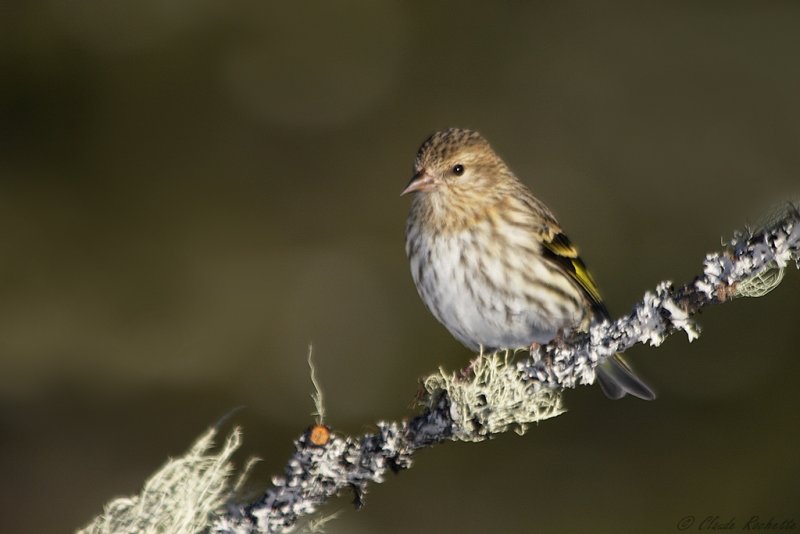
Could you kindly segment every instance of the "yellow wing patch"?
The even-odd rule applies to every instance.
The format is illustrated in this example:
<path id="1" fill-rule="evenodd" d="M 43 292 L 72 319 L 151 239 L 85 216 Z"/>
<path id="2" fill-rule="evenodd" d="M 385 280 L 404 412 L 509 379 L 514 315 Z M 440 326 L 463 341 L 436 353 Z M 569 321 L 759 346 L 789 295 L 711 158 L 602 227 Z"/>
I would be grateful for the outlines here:
<path id="1" fill-rule="evenodd" d="M 594 302 L 601 303 L 602 299 L 596 284 L 587 269 L 584 263 L 577 257 L 571 260 L 573 266 L 575 270 L 574 276 L 576 279 L 591 297 Z"/>
<path id="2" fill-rule="evenodd" d="M 581 289 L 591 302 L 596 311 L 604 315 L 608 314 L 597 286 L 583 261 L 579 257 L 578 250 L 563 233 L 555 233 L 550 236 L 545 236 L 543 243 L 545 255 L 562 266 L 567 273 L 576 281 Z"/>

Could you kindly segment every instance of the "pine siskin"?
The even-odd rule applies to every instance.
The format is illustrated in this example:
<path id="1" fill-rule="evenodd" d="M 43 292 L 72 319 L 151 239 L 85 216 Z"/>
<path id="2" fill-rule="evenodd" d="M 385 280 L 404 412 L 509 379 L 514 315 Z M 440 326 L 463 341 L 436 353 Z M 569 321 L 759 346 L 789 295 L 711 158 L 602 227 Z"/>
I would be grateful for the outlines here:
<path id="1" fill-rule="evenodd" d="M 514 174 L 480 134 L 469 130 L 452 128 L 434 134 L 421 145 L 415 160 L 413 178 L 401 194 L 414 192 L 406 230 L 406 250 L 417 290 L 427 307 L 455 338 L 474 351 L 529 347 L 534 343 L 545 344 L 564 331 L 585 330 L 593 319 L 607 319 L 608 311 L 588 270 L 551 212 Z M 629 394 L 648 400 L 655 398 L 653 391 L 638 378 L 619 354 L 597 366 L 597 377 L 604 394 L 615 400 Z"/>

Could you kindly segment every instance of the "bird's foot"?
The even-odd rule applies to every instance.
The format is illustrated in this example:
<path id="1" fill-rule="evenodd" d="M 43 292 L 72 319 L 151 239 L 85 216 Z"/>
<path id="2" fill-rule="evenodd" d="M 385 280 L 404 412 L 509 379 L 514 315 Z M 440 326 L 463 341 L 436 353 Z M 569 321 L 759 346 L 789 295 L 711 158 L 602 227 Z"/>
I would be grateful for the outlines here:
<path id="1" fill-rule="evenodd" d="M 417 390 L 412 400 L 407 407 L 410 409 L 415 409 L 421 406 L 424 406 L 429 396 L 429 393 L 421 379 L 420 379 Z"/>
<path id="2" fill-rule="evenodd" d="M 551 343 L 561 348 L 564 344 L 565 338 L 565 333 L 564 329 L 558 329 Z"/>
<path id="3" fill-rule="evenodd" d="M 474 378 L 474 370 L 480 359 L 483 355 L 479 355 L 471 360 L 467 366 L 458 371 L 458 377 L 459 381 L 465 381 Z"/>
<path id="4" fill-rule="evenodd" d="M 552 367 L 553 362 L 551 354 L 546 353 L 542 356 L 541 360 L 547 368 Z M 530 355 L 534 357 L 534 353 L 538 352 L 542 345 L 536 342 L 532 342 L 529 348 Z"/>

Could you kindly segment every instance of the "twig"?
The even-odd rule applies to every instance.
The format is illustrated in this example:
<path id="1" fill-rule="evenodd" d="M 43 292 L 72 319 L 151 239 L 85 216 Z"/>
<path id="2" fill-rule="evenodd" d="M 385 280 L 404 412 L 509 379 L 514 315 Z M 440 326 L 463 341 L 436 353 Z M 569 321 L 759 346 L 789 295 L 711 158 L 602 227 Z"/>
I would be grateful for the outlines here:
<path id="1" fill-rule="evenodd" d="M 560 393 L 563 389 L 594 383 L 594 368 L 606 358 L 640 343 L 657 346 L 668 336 L 678 331 L 684 331 L 691 342 L 700 332 L 691 318 L 703 308 L 742 296 L 759 296 L 774 288 L 781 281 L 783 270 L 792 263 L 800 269 L 800 211 L 790 204 L 777 221 L 762 230 L 737 232 L 726 251 L 705 256 L 703 273 L 690 283 L 675 289 L 670 282 L 661 282 L 653 293 L 648 292 L 630 314 L 615 321 L 595 324 L 585 333 L 544 346 L 518 359 L 512 354 L 480 355 L 466 371 L 451 373 L 440 372 L 424 380 L 423 413 L 409 420 L 377 423 L 377 432 L 355 437 L 332 433 L 324 443 L 309 439 L 308 431 L 295 441 L 296 450 L 282 476 L 274 478 L 273 485 L 257 502 L 236 507 L 216 521 L 213 532 L 285 532 L 291 530 L 301 518 L 314 513 L 318 506 L 348 487 L 354 492 L 356 507 L 361 506 L 369 483 L 381 483 L 388 470 L 397 471 L 410 468 L 415 451 L 445 441 L 479 441 L 510 428 L 523 432 L 530 423 L 562 413 Z"/>
<path id="2" fill-rule="evenodd" d="M 669 281 L 658 284 L 654 293 L 648 292 L 626 317 L 593 325 L 587 333 L 577 334 L 538 348 L 532 352 L 479 355 L 466 369 L 452 373 L 440 371 L 424 380 L 420 404 L 425 407 L 420 415 L 398 422 L 378 422 L 377 431 L 357 437 L 333 433 L 323 422 L 324 412 L 320 388 L 311 365 L 318 421 L 294 442 L 296 449 L 280 477 L 273 478 L 273 485 L 257 502 L 229 506 L 228 510 L 213 517 L 210 531 L 218 533 L 276 533 L 292 531 L 301 519 L 312 515 L 324 502 L 348 488 L 353 491 L 355 506 L 360 507 L 369 484 L 382 482 L 387 472 L 410 468 L 415 451 L 445 441 L 482 441 L 492 435 L 512 429 L 522 434 L 530 423 L 562 414 L 561 391 L 594 382 L 595 367 L 609 356 L 624 351 L 639 343 L 657 346 L 672 334 L 683 330 L 691 342 L 700 332 L 692 317 L 705 307 L 739 297 L 764 295 L 780 283 L 785 268 L 792 264 L 800 268 L 800 211 L 791 203 L 768 227 L 736 233 L 725 251 L 705 256 L 703 274 L 676 290 Z"/>

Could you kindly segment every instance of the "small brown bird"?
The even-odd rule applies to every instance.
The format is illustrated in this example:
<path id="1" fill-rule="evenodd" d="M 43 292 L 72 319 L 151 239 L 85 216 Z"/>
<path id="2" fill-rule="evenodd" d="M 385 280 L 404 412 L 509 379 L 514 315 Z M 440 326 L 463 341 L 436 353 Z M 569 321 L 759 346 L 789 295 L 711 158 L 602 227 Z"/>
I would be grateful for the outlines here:
<path id="1" fill-rule="evenodd" d="M 419 148 L 414 165 L 413 177 L 402 194 L 414 193 L 406 229 L 406 249 L 415 285 L 426 306 L 454 337 L 473 351 L 522 348 L 550 342 L 561 332 L 587 329 L 593 319 L 608 319 L 609 314 L 596 286 L 584 263 L 551 212 L 514 174 L 480 134 L 470 130 L 452 128 L 431 135 Z M 604 393 L 614 400 L 629 394 L 648 400 L 656 398 L 653 391 L 639 379 L 619 354 L 598 365 L 596 376 Z"/>

